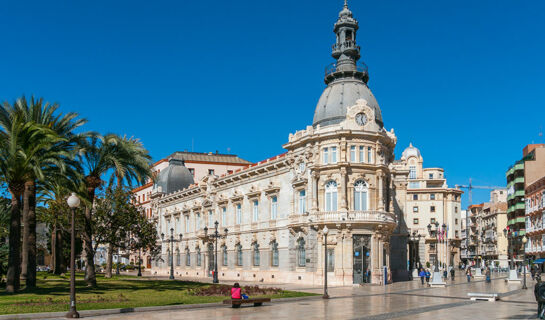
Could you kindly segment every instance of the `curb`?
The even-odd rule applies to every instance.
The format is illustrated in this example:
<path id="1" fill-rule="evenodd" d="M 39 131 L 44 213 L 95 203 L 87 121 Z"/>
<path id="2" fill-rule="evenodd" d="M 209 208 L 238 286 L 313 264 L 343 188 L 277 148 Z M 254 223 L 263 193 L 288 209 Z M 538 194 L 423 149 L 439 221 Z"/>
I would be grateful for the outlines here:
<path id="1" fill-rule="evenodd" d="M 81 317 L 89 317 L 109 315 L 129 313 L 142 312 L 163 311 L 208 308 L 214 308 L 225 307 L 221 302 L 216 302 L 214 303 L 190 304 L 175 305 L 142 307 L 126 308 L 104 309 L 88 310 L 78 311 Z M 28 313 L 18 314 L 0 315 L 0 320 L 31 319 L 64 319 L 67 311 L 61 312 Z M 323 298 L 319 295 L 315 296 L 310 296 L 272 299 L 271 303 L 275 302 L 280 303 L 310 299 Z"/>

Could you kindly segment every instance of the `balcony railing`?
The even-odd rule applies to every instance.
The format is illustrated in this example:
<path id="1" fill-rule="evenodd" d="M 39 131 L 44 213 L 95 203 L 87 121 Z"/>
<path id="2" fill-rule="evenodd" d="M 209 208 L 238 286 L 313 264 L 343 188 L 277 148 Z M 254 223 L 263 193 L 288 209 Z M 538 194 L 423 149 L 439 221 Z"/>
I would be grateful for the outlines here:
<path id="1" fill-rule="evenodd" d="M 304 215 L 294 215 L 290 216 L 290 224 L 317 223 L 396 223 L 396 218 L 393 213 L 382 211 L 350 211 L 346 212 L 334 211 L 325 211 L 319 212 L 312 213 L 306 216 Z"/>
<path id="2" fill-rule="evenodd" d="M 338 71 L 343 71 L 341 70 L 337 70 L 337 64 L 335 63 L 330 63 L 325 69 L 325 75 L 326 77 Z M 368 66 L 364 63 L 360 61 L 356 63 L 356 71 L 358 72 L 365 73 L 365 75 L 368 71 Z"/>

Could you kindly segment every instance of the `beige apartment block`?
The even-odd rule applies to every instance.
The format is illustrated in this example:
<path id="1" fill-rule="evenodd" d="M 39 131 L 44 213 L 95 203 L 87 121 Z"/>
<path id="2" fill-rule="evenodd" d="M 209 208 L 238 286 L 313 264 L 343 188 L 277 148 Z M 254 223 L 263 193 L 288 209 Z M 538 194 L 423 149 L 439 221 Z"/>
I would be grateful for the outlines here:
<path id="1" fill-rule="evenodd" d="M 541 259 L 545 258 L 545 169 L 545 145 L 542 144 L 538 145 L 529 145 L 524 148 L 525 168 L 525 196 L 526 202 L 525 209 L 526 217 L 525 222 L 528 241 L 525 247 L 525 251 L 528 258 L 537 259 Z"/>
<path id="2" fill-rule="evenodd" d="M 448 187 L 443 168 L 424 168 L 420 150 L 411 144 L 403 152 L 400 160 L 394 161 L 394 168 L 398 171 L 408 171 L 408 181 L 405 199 L 406 203 L 404 214 L 404 220 L 411 236 L 408 245 L 409 258 L 411 269 L 427 263 L 434 264 L 438 261 L 441 266 L 457 265 L 460 260 L 461 230 L 461 190 Z M 439 229 L 439 235 L 444 234 L 439 239 L 436 235 L 436 224 Z"/>

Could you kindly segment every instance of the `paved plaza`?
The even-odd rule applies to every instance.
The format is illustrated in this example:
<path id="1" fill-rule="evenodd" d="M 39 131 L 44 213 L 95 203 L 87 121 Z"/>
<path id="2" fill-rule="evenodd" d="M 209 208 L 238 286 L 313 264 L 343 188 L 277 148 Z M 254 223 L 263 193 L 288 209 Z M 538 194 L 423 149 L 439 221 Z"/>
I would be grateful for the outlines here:
<path id="1" fill-rule="evenodd" d="M 419 281 L 401 282 L 386 286 L 331 287 L 329 293 L 332 299 L 324 300 L 320 297 L 314 297 L 273 302 L 261 307 L 243 307 L 239 309 L 216 305 L 206 308 L 153 312 L 133 313 L 95 317 L 89 319 L 197 319 L 201 320 L 210 319 L 361 319 L 491 319 L 535 319 L 537 306 L 533 296 L 533 281 L 528 277 L 529 290 L 521 290 L 521 284 L 507 284 L 502 276 L 496 276 L 489 285 L 480 279 L 467 283 L 461 273 L 454 282 L 449 281 L 449 285 L 444 288 L 430 288 L 422 286 Z M 470 301 L 466 294 L 470 292 L 490 293 L 495 292 L 500 294 L 501 300 L 494 302 Z M 321 293 L 321 287 L 297 287 L 293 285 L 285 285 L 284 288 L 310 292 Z"/>

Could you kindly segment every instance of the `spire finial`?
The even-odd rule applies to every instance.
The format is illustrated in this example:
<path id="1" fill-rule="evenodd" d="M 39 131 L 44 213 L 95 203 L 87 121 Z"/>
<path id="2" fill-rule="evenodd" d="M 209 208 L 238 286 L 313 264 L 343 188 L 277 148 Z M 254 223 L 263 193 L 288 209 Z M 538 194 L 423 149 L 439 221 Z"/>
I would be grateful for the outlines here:
<path id="1" fill-rule="evenodd" d="M 347 0 L 344 0 L 344 7 L 347 8 L 348 7 L 347 2 Z"/>

